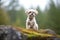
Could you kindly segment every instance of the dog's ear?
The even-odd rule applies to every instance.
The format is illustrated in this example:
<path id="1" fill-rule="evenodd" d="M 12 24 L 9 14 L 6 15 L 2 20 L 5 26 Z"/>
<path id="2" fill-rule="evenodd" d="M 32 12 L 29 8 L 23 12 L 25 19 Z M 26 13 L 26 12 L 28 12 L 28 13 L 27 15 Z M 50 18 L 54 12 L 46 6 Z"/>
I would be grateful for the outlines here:
<path id="1" fill-rule="evenodd" d="M 29 11 L 27 9 L 25 12 L 27 16 Z"/>
<path id="2" fill-rule="evenodd" d="M 39 13 L 37 12 L 39 11 L 35 10 L 36 15 Z"/>

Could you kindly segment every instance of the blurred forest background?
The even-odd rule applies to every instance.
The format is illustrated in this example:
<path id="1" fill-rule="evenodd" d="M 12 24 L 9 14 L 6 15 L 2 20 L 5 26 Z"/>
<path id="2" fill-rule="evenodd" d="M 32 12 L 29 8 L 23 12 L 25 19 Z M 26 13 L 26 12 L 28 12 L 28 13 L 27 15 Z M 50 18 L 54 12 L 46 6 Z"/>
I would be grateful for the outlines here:
<path id="1" fill-rule="evenodd" d="M 37 22 L 39 26 L 39 29 L 43 29 L 41 28 L 46 29 L 44 28 L 48 29 L 46 28 L 51 29 L 53 30 L 57 32 L 56 33 L 60 34 L 60 2 L 59 4 L 60 1 L 60 0 L 59 1 L 57 0 L 55 1 L 58 3 L 55 4 L 53 0 L 50 0 L 48 6 L 47 4 L 44 11 L 43 12 L 38 5 L 37 8 L 35 8 L 31 6 L 30 8 L 35 9 L 37 9 L 39 13 L 36 17 Z M 17 0 L 11 0 L 9 4 L 10 5 L 4 6 L 2 5 L 6 2 L 1 2 L 1 0 L 0 1 L 0 25 L 12 25 L 19 26 L 25 28 L 25 24 L 26 18 L 27 17 L 25 13 L 25 8 L 17 2 L 19 1 Z M 18 8 L 17 10 L 18 6 L 20 6 L 19 11 Z"/>

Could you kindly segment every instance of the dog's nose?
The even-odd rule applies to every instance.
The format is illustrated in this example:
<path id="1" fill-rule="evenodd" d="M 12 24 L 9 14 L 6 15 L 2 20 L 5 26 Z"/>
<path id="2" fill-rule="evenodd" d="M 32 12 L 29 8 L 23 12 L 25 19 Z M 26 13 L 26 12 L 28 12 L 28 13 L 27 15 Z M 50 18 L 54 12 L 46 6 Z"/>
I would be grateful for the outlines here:
<path id="1" fill-rule="evenodd" d="M 31 18 L 31 15 L 30 16 Z"/>
<path id="2" fill-rule="evenodd" d="M 33 15 L 33 14 L 34 13 L 30 14 Z"/>

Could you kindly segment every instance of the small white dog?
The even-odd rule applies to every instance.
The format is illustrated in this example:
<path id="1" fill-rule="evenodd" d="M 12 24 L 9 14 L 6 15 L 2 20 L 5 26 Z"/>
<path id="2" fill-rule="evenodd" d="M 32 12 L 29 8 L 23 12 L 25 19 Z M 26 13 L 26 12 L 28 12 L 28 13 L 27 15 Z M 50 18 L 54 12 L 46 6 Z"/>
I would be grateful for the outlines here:
<path id="1" fill-rule="evenodd" d="M 26 10 L 25 12 L 27 15 L 28 16 L 26 22 L 26 29 L 31 29 L 38 30 L 38 25 L 36 21 L 35 17 L 38 13 L 38 11 L 37 10 L 29 9 L 30 10 Z"/>

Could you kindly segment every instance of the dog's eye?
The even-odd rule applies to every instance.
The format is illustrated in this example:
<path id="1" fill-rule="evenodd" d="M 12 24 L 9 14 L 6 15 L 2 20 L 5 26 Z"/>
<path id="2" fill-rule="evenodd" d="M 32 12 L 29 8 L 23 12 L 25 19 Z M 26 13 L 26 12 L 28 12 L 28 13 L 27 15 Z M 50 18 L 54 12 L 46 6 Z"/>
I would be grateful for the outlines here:
<path id="1" fill-rule="evenodd" d="M 30 14 L 32 12 L 30 11 L 28 14 Z"/>
<path id="2" fill-rule="evenodd" d="M 28 12 L 31 13 L 31 12 L 32 11 Z"/>

